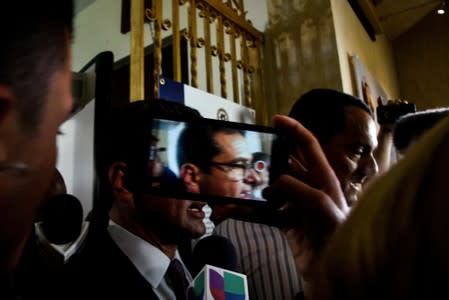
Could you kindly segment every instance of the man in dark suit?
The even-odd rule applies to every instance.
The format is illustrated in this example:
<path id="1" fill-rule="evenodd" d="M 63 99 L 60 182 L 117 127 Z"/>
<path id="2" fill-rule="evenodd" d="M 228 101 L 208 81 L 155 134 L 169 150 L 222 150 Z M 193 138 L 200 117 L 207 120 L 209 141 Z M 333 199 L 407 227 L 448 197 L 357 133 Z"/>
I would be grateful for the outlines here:
<path id="1" fill-rule="evenodd" d="M 152 162 L 154 143 L 153 131 L 151 119 L 154 115 L 172 117 L 199 118 L 197 111 L 176 103 L 162 100 L 136 101 L 127 105 L 113 121 L 117 128 L 113 132 L 110 145 L 111 151 L 108 166 L 108 180 L 110 185 L 112 202 L 109 212 L 109 223 L 106 229 L 89 237 L 81 254 L 73 260 L 68 270 L 70 283 L 77 297 L 96 296 L 107 299 L 185 299 L 187 290 L 186 286 L 178 289 L 176 281 L 171 275 L 172 265 L 176 264 L 179 272 L 186 274 L 181 275 L 183 284 L 193 280 L 183 262 L 176 247 L 187 238 L 197 238 L 205 233 L 203 202 L 174 199 L 155 195 L 148 188 L 155 184 L 154 179 L 160 176 L 150 176 L 154 168 Z"/>

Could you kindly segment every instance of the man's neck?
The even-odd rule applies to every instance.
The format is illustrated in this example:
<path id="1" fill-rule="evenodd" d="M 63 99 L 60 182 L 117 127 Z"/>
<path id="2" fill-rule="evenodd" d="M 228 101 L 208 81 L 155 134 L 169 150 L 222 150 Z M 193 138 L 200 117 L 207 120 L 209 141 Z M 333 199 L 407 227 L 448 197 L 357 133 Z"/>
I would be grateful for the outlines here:
<path id="1" fill-rule="evenodd" d="M 163 240 L 160 236 L 153 231 L 148 230 L 138 223 L 134 222 L 121 222 L 121 220 L 111 217 L 112 221 L 124 228 L 128 231 L 141 238 L 160 250 L 171 259 L 175 258 L 175 254 L 177 249 L 177 245 L 172 243 L 168 243 Z"/>

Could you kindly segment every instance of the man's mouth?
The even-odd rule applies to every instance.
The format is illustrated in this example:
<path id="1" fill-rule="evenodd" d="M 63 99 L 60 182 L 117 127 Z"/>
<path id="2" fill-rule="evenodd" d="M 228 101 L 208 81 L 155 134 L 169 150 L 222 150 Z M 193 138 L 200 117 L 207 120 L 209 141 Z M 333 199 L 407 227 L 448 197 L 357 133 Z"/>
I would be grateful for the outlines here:
<path id="1" fill-rule="evenodd" d="M 240 192 L 240 197 L 238 198 L 245 199 L 250 199 L 251 197 L 251 193 L 249 192 L 242 192 L 241 194 Z"/>
<path id="2" fill-rule="evenodd" d="M 192 204 L 187 209 L 190 215 L 194 217 L 199 219 L 203 219 L 205 218 L 205 214 L 203 210 L 203 207 L 207 204 L 203 202 L 199 202 L 195 201 L 196 202 L 192 202 Z"/>

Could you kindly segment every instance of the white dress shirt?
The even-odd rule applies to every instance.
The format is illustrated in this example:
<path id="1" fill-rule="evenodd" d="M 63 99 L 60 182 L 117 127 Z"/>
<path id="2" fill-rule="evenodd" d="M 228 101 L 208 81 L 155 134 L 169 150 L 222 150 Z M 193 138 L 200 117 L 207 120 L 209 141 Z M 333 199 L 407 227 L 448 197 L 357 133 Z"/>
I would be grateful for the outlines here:
<path id="1" fill-rule="evenodd" d="M 151 285 L 155 293 L 159 299 L 176 299 L 174 292 L 167 282 L 166 272 L 170 263 L 171 259 L 159 249 L 148 242 L 128 231 L 112 221 L 110 221 L 108 230 L 111 237 L 121 250 L 128 257 L 139 272 Z M 181 263 L 185 271 L 187 280 L 191 283 L 192 277 L 182 261 L 178 251 L 176 251 L 175 256 Z"/>
<path id="2" fill-rule="evenodd" d="M 72 255 L 76 253 L 83 244 L 87 236 L 88 229 L 89 225 L 89 222 L 83 222 L 80 234 L 75 241 L 60 245 L 54 244 L 49 242 L 43 231 L 42 226 L 42 222 L 38 222 L 34 224 L 36 234 L 42 247 L 45 247 L 45 250 L 57 253 L 61 256 L 61 263 L 66 263 Z"/>

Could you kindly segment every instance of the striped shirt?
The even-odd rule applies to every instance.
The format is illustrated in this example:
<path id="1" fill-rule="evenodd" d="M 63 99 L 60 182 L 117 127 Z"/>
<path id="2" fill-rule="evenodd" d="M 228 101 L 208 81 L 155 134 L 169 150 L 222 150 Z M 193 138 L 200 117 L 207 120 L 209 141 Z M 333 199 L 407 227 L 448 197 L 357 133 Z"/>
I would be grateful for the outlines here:
<path id="1" fill-rule="evenodd" d="M 262 224 L 245 222 L 232 219 L 227 219 L 214 228 L 214 234 L 223 236 L 229 239 L 234 245 L 236 249 L 238 258 L 237 271 L 247 275 L 249 295 L 250 299 L 259 300 L 276 300 L 281 299 L 285 300 L 294 299 L 297 294 L 303 291 L 302 285 L 296 269 L 295 262 L 286 237 L 284 233 L 277 228 Z"/>

